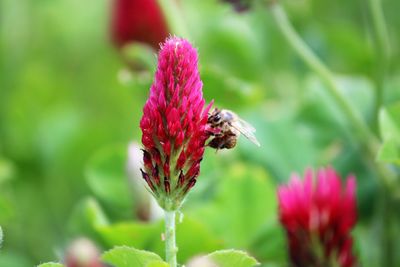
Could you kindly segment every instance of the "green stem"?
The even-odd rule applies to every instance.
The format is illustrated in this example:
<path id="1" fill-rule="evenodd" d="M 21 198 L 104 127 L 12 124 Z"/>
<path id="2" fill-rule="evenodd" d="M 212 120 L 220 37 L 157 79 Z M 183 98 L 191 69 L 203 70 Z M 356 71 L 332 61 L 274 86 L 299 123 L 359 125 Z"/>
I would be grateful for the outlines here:
<path id="1" fill-rule="evenodd" d="M 375 67 L 375 84 L 376 96 L 375 101 L 374 124 L 375 131 L 379 133 L 379 112 L 384 101 L 385 80 L 389 65 L 390 55 L 390 44 L 389 37 L 385 21 L 381 0 L 368 0 L 371 17 L 373 28 L 373 32 L 376 62 Z M 380 207 L 383 214 L 377 213 L 381 215 L 382 225 L 382 238 L 381 243 L 382 249 L 381 262 L 381 266 L 387 266 L 389 267 L 394 266 L 393 257 L 393 253 L 394 245 L 392 241 L 392 213 L 393 211 L 391 201 L 391 191 L 394 187 L 390 186 L 393 184 L 393 180 L 388 180 L 388 182 L 387 187 L 381 189 L 382 206 Z M 387 180 L 391 176 L 387 176 Z"/>
<path id="2" fill-rule="evenodd" d="M 372 18 L 373 26 L 375 34 L 377 49 L 378 47 L 381 56 L 386 60 L 388 60 L 390 55 L 390 45 L 388 32 L 385 21 L 382 7 L 381 0 L 369 0 L 369 6 Z"/>
<path id="3" fill-rule="evenodd" d="M 376 130 L 378 127 L 378 115 L 379 111 L 384 99 L 384 85 L 385 77 L 388 67 L 389 63 L 390 51 L 390 45 L 388 33 L 383 13 L 381 0 L 368 0 L 370 10 L 374 33 L 374 37 L 376 56 L 376 73 L 375 84 L 376 90 L 375 113 L 375 124 Z"/>
<path id="4" fill-rule="evenodd" d="M 165 211 L 165 236 L 166 256 L 166 260 L 170 267 L 177 267 L 177 252 L 178 250 L 176 246 L 176 238 L 175 223 L 176 211 Z"/>
<path id="5" fill-rule="evenodd" d="M 363 144 L 369 152 L 376 153 L 378 141 L 360 116 L 352 107 L 345 97 L 340 92 L 339 88 L 336 83 L 333 74 L 314 53 L 302 39 L 292 26 L 283 8 L 276 2 L 272 1 L 270 4 L 270 9 L 274 19 L 282 34 L 297 53 L 312 70 L 316 72 L 325 83 L 330 93 L 342 111 L 348 117 L 358 136 L 362 141 Z"/>

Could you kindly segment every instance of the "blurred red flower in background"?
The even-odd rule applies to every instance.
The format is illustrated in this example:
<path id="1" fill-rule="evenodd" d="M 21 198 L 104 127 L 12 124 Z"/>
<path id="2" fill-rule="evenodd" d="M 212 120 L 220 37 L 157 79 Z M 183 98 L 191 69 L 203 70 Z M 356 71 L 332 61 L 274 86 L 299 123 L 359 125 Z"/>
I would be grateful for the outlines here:
<path id="1" fill-rule="evenodd" d="M 169 34 L 166 22 L 161 10 L 157 3 L 157 0 L 113 0 L 113 10 L 111 26 L 112 42 L 118 47 L 122 47 L 131 42 L 140 42 L 148 44 L 158 49 L 159 45 Z"/>
<path id="2" fill-rule="evenodd" d="M 335 266 L 346 267 L 356 266 L 356 261 L 352 251 L 352 238 L 350 233 L 356 222 L 356 208 L 355 191 L 356 185 L 354 176 L 348 176 L 345 186 L 342 182 L 340 178 L 332 168 L 326 168 L 318 171 L 315 178 L 312 170 L 307 170 L 303 182 L 297 175 L 293 175 L 288 185 L 280 186 L 278 190 L 280 220 L 286 231 L 289 245 L 289 250 L 292 266 L 325 267 Z"/>

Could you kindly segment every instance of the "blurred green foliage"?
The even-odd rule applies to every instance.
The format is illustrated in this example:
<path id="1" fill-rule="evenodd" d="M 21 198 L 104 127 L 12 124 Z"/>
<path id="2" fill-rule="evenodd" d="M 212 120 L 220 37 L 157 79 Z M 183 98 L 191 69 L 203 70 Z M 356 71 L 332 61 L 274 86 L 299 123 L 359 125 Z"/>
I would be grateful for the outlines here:
<path id="1" fill-rule="evenodd" d="M 134 45 L 126 54 L 143 62 L 146 69 L 140 73 L 127 70 L 119 54 L 110 43 L 108 34 L 110 1 L 54 0 L 2 0 L 0 4 L 0 223 L 4 232 L 4 241 L 0 253 L 0 266 L 23 267 L 62 258 L 62 251 L 73 238 L 83 235 L 90 237 L 104 250 L 116 245 L 129 245 L 163 254 L 162 223 L 158 221 L 147 223 L 138 220 L 133 192 L 129 187 L 126 173 L 127 145 L 132 140 L 140 141 L 139 121 L 155 67 L 155 56 L 146 48 Z M 230 151 L 208 151 L 204 158 L 200 179 L 184 206 L 184 220 L 178 226 L 179 259 L 183 263 L 198 254 L 206 254 L 218 249 L 233 248 L 246 250 L 267 266 L 287 266 L 284 236 L 276 217 L 276 184 L 287 180 L 291 172 L 303 172 L 306 167 L 333 165 L 344 175 L 354 173 L 358 178 L 359 225 L 355 234 L 362 266 L 378 266 L 380 254 L 373 241 L 381 234 L 374 230 L 380 222 L 372 216 L 378 202 L 377 175 L 366 159 L 346 120 L 326 93 L 324 86 L 293 52 L 277 30 L 266 8 L 256 2 L 250 12 L 238 14 L 228 5 L 215 0 L 186 0 L 181 3 L 191 41 L 198 47 L 206 101 L 215 100 L 216 106 L 232 109 L 254 125 L 262 147 L 258 149 L 242 137 L 236 150 Z M 369 123 L 373 123 L 375 57 L 371 37 L 371 25 L 365 1 L 337 1 L 285 0 L 284 4 L 295 26 L 308 43 L 325 62 L 340 74 L 337 78 L 345 95 Z M 400 164 L 400 122 L 400 50 L 393 44 L 384 102 L 389 106 L 381 111 L 381 135 L 384 141 L 378 160 Z M 383 2 L 391 40 L 395 45 L 400 42 L 399 1 L 389 0 Z M 392 242 L 400 246 L 399 230 L 393 229 Z M 400 212 L 397 201 L 393 206 Z"/>

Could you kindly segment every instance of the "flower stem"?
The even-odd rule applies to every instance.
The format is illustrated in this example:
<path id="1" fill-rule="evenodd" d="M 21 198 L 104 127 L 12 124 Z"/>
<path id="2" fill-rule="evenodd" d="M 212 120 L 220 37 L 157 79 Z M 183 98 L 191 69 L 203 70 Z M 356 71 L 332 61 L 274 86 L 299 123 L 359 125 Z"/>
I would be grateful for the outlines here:
<path id="1" fill-rule="evenodd" d="M 375 114 L 375 127 L 378 131 L 378 115 L 379 111 L 384 99 L 384 85 L 385 78 L 389 63 L 390 51 L 390 45 L 388 33 L 386 25 L 382 8 L 381 0 L 369 0 L 369 7 L 373 26 L 375 47 L 376 65 L 375 85 L 376 89 Z"/>
<path id="2" fill-rule="evenodd" d="M 363 142 L 369 152 L 376 153 L 377 140 L 366 124 L 357 112 L 352 107 L 345 97 L 341 93 L 332 73 L 314 53 L 302 39 L 290 23 L 284 9 L 275 1 L 270 2 L 270 9 L 274 19 L 282 34 L 297 53 L 312 70 L 316 72 L 325 83 L 330 93 L 342 111 L 349 119 L 359 137 Z"/>
<path id="3" fill-rule="evenodd" d="M 328 68 L 314 53 L 302 39 L 291 24 L 283 8 L 278 4 L 276 0 L 269 0 L 269 7 L 274 19 L 276 22 L 279 29 L 288 42 L 309 67 L 318 74 L 325 83 L 328 89 L 338 106 L 347 117 L 354 128 L 355 134 L 360 138 L 363 148 L 366 150 L 368 163 L 375 166 L 379 177 L 382 183 L 389 191 L 393 190 L 393 184 L 395 179 L 390 171 L 386 166 L 376 163 L 375 158 L 380 145 L 378 138 L 374 134 L 362 118 L 352 107 L 345 97 L 341 94 L 338 86 L 334 78 L 334 75 Z"/>
<path id="4" fill-rule="evenodd" d="M 165 214 L 165 234 L 166 256 L 166 260 L 170 267 L 177 267 L 177 256 L 176 238 L 175 223 L 176 211 L 167 211 L 166 209 Z"/>
<path id="5" fill-rule="evenodd" d="M 390 45 L 388 33 L 385 22 L 381 0 L 368 0 L 369 4 L 374 34 L 373 32 L 375 47 L 375 58 L 376 64 L 375 69 L 375 86 L 376 92 L 374 116 L 374 127 L 377 133 L 379 130 L 379 121 L 378 121 L 380 109 L 384 101 L 385 78 L 389 66 L 390 52 Z M 381 243 L 382 249 L 381 262 L 381 266 L 387 266 L 389 267 L 394 266 L 393 257 L 393 253 L 394 245 L 392 241 L 392 213 L 393 211 L 391 203 L 391 199 L 390 190 L 391 186 L 387 188 L 382 188 L 381 193 L 382 203 L 381 207 L 382 213 L 377 213 L 380 215 L 382 222 L 382 238 Z"/>

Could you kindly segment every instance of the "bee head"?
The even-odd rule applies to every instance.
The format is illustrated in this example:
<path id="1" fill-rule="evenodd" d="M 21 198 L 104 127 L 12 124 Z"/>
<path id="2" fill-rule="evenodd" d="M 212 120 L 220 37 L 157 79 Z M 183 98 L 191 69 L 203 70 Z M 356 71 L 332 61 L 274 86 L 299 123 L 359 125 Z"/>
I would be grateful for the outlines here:
<path id="1" fill-rule="evenodd" d="M 214 109 L 214 110 L 211 114 L 208 119 L 208 123 L 213 124 L 215 125 L 220 123 L 222 118 L 221 113 L 218 109 Z"/>

